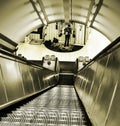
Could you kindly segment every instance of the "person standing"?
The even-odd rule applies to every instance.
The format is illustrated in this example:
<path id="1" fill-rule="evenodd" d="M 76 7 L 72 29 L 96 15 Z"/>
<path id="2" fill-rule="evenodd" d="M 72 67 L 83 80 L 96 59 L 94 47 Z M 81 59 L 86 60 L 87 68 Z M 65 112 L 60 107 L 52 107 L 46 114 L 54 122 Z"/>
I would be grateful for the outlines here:
<path id="1" fill-rule="evenodd" d="M 64 30 L 65 37 L 65 41 L 64 46 L 69 46 L 69 41 L 71 33 L 71 28 L 69 24 L 68 25 Z"/>

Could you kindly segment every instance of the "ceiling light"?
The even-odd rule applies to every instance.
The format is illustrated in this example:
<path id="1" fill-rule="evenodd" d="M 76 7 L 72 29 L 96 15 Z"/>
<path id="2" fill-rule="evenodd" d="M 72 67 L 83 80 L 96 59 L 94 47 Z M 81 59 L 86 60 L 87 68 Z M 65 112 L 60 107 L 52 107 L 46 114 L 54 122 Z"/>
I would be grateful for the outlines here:
<path id="1" fill-rule="evenodd" d="M 42 19 L 45 19 L 44 15 L 41 11 L 40 15 Z"/>
<path id="2" fill-rule="evenodd" d="M 98 5 L 93 5 L 92 9 L 91 13 L 92 12 L 93 15 L 96 11 L 97 7 L 97 6 Z"/>
<path id="3" fill-rule="evenodd" d="M 87 26 L 90 27 L 91 23 L 91 21 L 88 21 Z"/>
<path id="4" fill-rule="evenodd" d="M 47 25 L 47 21 L 44 19 L 43 21 L 44 25 Z"/>
<path id="5" fill-rule="evenodd" d="M 94 16 L 94 14 L 90 14 L 89 19 L 89 21 L 93 21 L 92 20 Z"/>
<path id="6" fill-rule="evenodd" d="M 35 3 L 35 6 L 38 12 L 42 11 L 41 10 L 39 3 Z"/>

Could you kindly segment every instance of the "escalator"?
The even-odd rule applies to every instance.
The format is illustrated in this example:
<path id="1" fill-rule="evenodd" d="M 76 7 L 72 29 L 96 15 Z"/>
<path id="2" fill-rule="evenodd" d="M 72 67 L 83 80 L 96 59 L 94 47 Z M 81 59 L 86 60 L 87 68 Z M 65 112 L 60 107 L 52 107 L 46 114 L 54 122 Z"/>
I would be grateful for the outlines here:
<path id="1" fill-rule="evenodd" d="M 4 117 L 2 117 L 0 122 L 0 126 L 89 126 L 90 124 L 87 116 L 84 110 L 84 108 L 77 95 L 72 85 L 57 85 L 57 86 L 45 92 L 23 105 L 18 108 L 17 108 L 9 113 Z"/>
<path id="2" fill-rule="evenodd" d="M 66 69 L 62 69 L 59 74 L 59 68 L 54 71 L 35 64 L 24 59 L 16 56 L 10 53 L 0 50 L 0 126 L 91 126 L 90 120 L 93 126 L 118 126 L 120 123 L 120 118 L 119 114 L 120 106 L 120 99 L 119 95 L 120 87 L 120 51 L 120 37 L 119 37 L 86 65 L 75 73 L 71 73 L 74 71 L 67 71 Z M 71 68 L 71 65 L 66 64 Z"/>

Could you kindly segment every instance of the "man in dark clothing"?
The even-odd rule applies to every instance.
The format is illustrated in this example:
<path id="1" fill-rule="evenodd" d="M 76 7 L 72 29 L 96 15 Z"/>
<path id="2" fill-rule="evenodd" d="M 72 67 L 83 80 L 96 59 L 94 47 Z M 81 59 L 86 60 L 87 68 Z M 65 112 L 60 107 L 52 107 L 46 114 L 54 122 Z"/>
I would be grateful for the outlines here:
<path id="1" fill-rule="evenodd" d="M 71 28 L 69 24 L 68 27 L 67 26 L 64 30 L 65 37 L 65 41 L 64 46 L 69 46 L 69 41 L 71 32 Z"/>

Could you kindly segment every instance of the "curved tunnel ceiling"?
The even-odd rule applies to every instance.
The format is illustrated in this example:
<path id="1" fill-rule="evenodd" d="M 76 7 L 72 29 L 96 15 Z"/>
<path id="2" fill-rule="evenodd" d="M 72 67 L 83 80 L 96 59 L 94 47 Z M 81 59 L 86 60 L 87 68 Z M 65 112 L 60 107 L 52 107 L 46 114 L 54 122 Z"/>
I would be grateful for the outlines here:
<path id="1" fill-rule="evenodd" d="M 70 21 L 77 22 L 87 25 L 97 30 L 103 34 L 111 41 L 112 41 L 118 37 L 120 32 L 120 22 L 119 24 L 120 18 L 120 10 L 119 8 L 120 4 L 120 0 L 0 0 L 0 32 L 14 41 L 18 43 L 19 42 L 23 40 L 25 36 L 35 29 L 43 25 L 44 24 L 58 21 L 62 20 L 66 22 Z"/>

